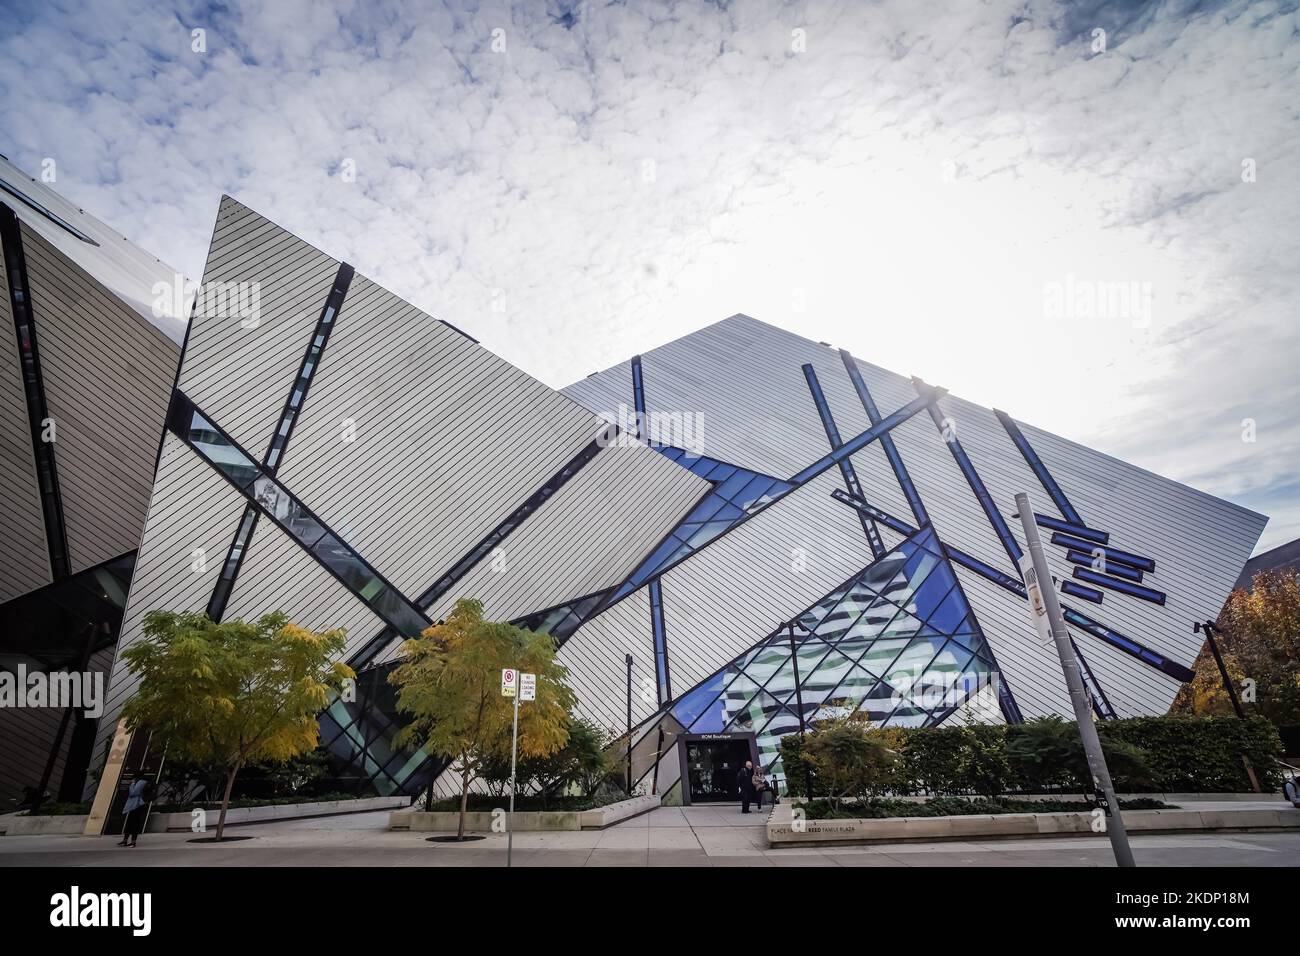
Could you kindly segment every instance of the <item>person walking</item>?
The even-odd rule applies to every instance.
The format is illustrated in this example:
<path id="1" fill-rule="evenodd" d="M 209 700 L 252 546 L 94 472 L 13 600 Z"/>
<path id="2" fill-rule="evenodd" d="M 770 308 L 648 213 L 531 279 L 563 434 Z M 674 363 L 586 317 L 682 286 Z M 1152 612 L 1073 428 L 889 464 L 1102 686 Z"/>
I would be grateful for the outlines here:
<path id="1" fill-rule="evenodd" d="M 738 772 L 737 782 L 742 802 L 742 813 L 746 814 L 750 813 L 750 802 L 754 799 L 755 789 L 753 778 L 754 772 L 752 761 L 747 760 Z"/>
<path id="2" fill-rule="evenodd" d="M 151 797 L 148 779 L 142 776 L 137 778 L 131 783 L 124 808 L 125 818 L 123 838 L 117 846 L 134 847 L 143 828 Z"/>

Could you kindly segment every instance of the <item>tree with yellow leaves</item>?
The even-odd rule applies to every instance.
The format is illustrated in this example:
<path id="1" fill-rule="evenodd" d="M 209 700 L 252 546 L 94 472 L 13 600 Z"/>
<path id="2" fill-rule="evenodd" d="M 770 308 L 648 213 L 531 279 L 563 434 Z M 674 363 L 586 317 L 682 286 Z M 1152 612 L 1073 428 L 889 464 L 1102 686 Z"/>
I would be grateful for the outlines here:
<path id="1" fill-rule="evenodd" d="M 1219 615 L 1216 639 L 1229 675 L 1246 712 L 1260 714 L 1278 726 L 1300 723 L 1300 580 L 1293 571 L 1256 573 L 1250 590 L 1236 589 Z M 1195 679 L 1182 687 L 1171 708 L 1173 712 L 1200 714 L 1233 714 L 1233 708 L 1207 643 L 1194 665 Z"/>
<path id="2" fill-rule="evenodd" d="M 426 752 L 444 755 L 452 760 L 451 770 L 460 778 L 461 800 L 457 838 L 463 840 L 469 788 L 495 760 L 509 761 L 514 702 L 501 694 L 501 671 L 506 668 L 536 675 L 536 700 L 520 704 L 518 750 L 521 759 L 547 757 L 566 746 L 575 696 L 566 683 L 567 670 L 556 662 L 553 638 L 504 623 L 485 621 L 481 602 L 461 598 L 444 621 L 425 630 L 418 638 L 406 640 L 400 649 L 401 663 L 388 678 L 398 689 L 398 709 L 413 718 L 394 738 L 401 747 L 422 747 Z"/>
<path id="3" fill-rule="evenodd" d="M 314 750 L 318 741 L 318 714 L 329 704 L 330 694 L 354 676 L 351 668 L 337 660 L 346 645 L 343 628 L 319 634 L 290 623 L 283 613 L 268 614 L 253 624 L 242 621 L 214 622 L 203 614 L 154 611 L 145 616 L 143 639 L 121 652 L 130 672 L 140 679 L 139 689 L 123 710 L 129 729 L 149 729 L 178 758 L 224 769 L 224 791 L 215 839 L 221 841 L 233 786 L 240 769 L 251 762 L 284 761 Z"/>

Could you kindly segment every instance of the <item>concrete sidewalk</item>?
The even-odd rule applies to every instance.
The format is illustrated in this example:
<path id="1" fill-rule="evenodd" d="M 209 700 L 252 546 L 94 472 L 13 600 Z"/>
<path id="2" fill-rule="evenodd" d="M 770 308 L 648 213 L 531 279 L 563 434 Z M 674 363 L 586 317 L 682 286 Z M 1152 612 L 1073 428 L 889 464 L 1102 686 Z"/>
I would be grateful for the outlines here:
<path id="1" fill-rule="evenodd" d="M 743 816 L 735 806 L 661 808 L 601 831 L 518 833 L 514 841 L 514 864 L 522 866 L 1111 866 L 1113 857 L 1105 837 L 810 848 L 768 848 L 765 837 L 766 812 Z M 136 849 L 118 848 L 113 837 L 28 836 L 0 838 L 0 867 L 43 866 L 504 866 L 506 837 L 498 834 L 467 844 L 429 843 L 422 834 L 387 830 L 387 812 L 239 826 L 228 830 L 228 835 L 255 838 L 218 846 L 189 844 L 190 834 L 146 834 Z M 1300 866 L 1300 834 L 1282 833 L 1134 837 L 1133 844 L 1138 864 L 1150 866 Z"/>

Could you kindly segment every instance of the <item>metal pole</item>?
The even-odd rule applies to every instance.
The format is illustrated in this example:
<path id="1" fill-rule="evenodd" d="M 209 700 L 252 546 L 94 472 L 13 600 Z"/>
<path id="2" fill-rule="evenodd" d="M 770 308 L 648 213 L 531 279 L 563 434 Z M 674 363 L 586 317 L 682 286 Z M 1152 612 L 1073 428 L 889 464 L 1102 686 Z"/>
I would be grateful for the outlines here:
<path id="1" fill-rule="evenodd" d="M 1208 620 L 1202 623 L 1194 625 L 1194 631 L 1203 631 L 1206 635 L 1208 643 L 1219 670 L 1224 687 L 1229 696 L 1235 712 L 1240 719 L 1245 720 L 1246 716 L 1243 708 L 1236 694 L 1235 689 L 1227 671 L 1226 666 L 1214 637 L 1214 631 L 1218 628 L 1215 623 Z"/>
<path id="2" fill-rule="evenodd" d="M 798 667 L 797 650 L 795 642 L 794 621 L 790 620 L 786 625 L 789 639 L 796 699 L 800 738 L 803 742 L 806 734 L 806 726 Z M 805 791 L 806 799 L 811 800 L 813 795 L 811 769 L 804 758 L 805 780 Z"/>
<path id="3" fill-rule="evenodd" d="M 632 790 L 632 752 L 633 748 L 632 733 L 632 677 L 633 657 L 630 653 L 625 655 L 626 671 L 626 716 L 627 750 L 626 793 L 630 798 Z"/>
<path id="4" fill-rule="evenodd" d="M 1206 635 L 1208 643 L 1219 670 L 1224 687 L 1230 698 L 1237 716 L 1242 720 L 1246 720 L 1246 715 L 1237 695 L 1214 636 L 1214 631 L 1218 629 L 1215 622 L 1208 620 L 1202 623 L 1194 624 L 1194 632 L 1203 631 Z M 1241 758 L 1254 792 L 1262 792 L 1258 779 L 1248 757 L 1242 752 Z"/>
<path id="5" fill-rule="evenodd" d="M 1102 800 L 1107 819 L 1107 829 L 1117 866 L 1134 868 L 1135 864 L 1120 810 L 1091 713 L 1089 701 L 1040 538 L 1037 524 L 1027 494 L 1018 492 L 1015 499 L 1024 530 L 1027 546 L 1041 595 L 1047 611 L 1051 632 L 1069 691 L 1078 728 L 1097 795 Z"/>
<path id="6" fill-rule="evenodd" d="M 515 799 L 519 702 L 520 695 L 519 678 L 516 676 L 516 684 L 513 709 L 513 722 L 510 785 L 510 798 L 509 802 L 507 866 L 511 867 L 512 863 L 513 818 Z"/>

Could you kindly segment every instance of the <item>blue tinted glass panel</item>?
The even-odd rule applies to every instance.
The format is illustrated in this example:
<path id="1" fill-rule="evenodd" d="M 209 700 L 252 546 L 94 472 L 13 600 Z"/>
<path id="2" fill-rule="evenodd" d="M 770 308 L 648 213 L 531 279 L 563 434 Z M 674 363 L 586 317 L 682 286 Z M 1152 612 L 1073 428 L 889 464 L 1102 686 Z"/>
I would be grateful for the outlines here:
<path id="1" fill-rule="evenodd" d="M 711 676 L 698 686 L 683 696 L 673 707 L 672 714 L 682 726 L 689 727 L 717 697 L 723 688 L 725 681 L 724 674 L 720 672 Z"/>
<path id="2" fill-rule="evenodd" d="M 1089 587 L 1083 586 L 1069 580 L 1061 582 L 1061 592 L 1098 604 L 1103 603 L 1103 596 L 1101 592 Z"/>
<path id="3" fill-rule="evenodd" d="M 705 523 L 696 531 L 691 534 L 688 544 L 689 550 L 697 550 L 727 530 L 734 523 L 726 521 L 714 521 Z"/>
<path id="4" fill-rule="evenodd" d="M 903 591 L 906 601 L 896 600 L 905 609 L 924 619 L 933 611 L 956 582 L 945 566 L 939 564 L 919 587 L 914 589 L 910 585 Z"/>
<path id="5" fill-rule="evenodd" d="M 969 608 L 959 588 L 954 587 L 944 601 L 931 617 L 926 622 L 928 626 L 938 631 L 945 633 L 952 631 L 967 615 Z"/>
<path id="6" fill-rule="evenodd" d="M 852 667 L 845 675 L 838 686 L 823 699 L 811 717 L 813 721 L 845 717 L 854 712 L 869 691 L 879 683 L 879 678 L 857 667 Z"/>
<path id="7" fill-rule="evenodd" d="M 1074 571 L 1075 577 L 1093 584 L 1159 604 L 1164 605 L 1166 598 L 1165 594 L 1156 590 L 1109 577 L 1084 568 L 1076 567 Z"/>

